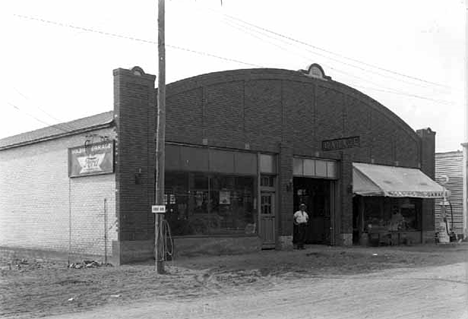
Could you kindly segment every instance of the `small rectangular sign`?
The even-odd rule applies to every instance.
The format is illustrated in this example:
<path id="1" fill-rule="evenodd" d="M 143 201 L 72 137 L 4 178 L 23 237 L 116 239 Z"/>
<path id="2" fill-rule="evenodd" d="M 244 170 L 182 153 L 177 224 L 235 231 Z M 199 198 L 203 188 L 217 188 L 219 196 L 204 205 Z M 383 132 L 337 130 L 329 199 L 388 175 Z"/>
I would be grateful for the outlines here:
<path id="1" fill-rule="evenodd" d="M 153 205 L 152 208 L 152 213 L 160 214 L 162 213 L 163 215 L 166 211 L 166 206 L 164 205 Z"/>
<path id="2" fill-rule="evenodd" d="M 358 136 L 352 136 L 354 137 L 349 137 L 330 140 L 326 140 L 322 141 L 322 150 L 325 151 L 329 151 L 338 150 L 356 147 L 360 147 L 360 137 Z"/>

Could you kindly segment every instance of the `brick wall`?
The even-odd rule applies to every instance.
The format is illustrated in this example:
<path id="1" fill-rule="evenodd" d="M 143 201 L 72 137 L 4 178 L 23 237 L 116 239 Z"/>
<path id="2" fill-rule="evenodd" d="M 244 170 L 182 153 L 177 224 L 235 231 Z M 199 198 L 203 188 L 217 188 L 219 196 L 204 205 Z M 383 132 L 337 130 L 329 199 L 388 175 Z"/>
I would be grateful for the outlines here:
<path id="1" fill-rule="evenodd" d="M 168 140 L 185 143 L 201 144 L 202 139 L 206 139 L 209 145 L 242 149 L 247 143 L 253 151 L 262 151 L 279 152 L 278 145 L 282 145 L 280 159 L 281 174 L 279 178 L 281 194 L 280 198 L 279 235 L 286 235 L 291 231 L 290 216 L 292 209 L 292 198 L 285 190 L 286 183 L 292 179 L 292 155 L 331 158 L 342 162 L 342 178 L 338 186 L 339 203 L 336 209 L 336 221 L 337 233 L 352 233 L 352 195 L 348 189 L 352 183 L 351 172 L 351 162 L 363 162 L 410 167 L 418 167 L 420 163 L 420 138 L 413 130 L 393 113 L 377 102 L 357 91 L 335 82 L 327 82 L 306 77 L 296 72 L 273 70 L 244 70 L 216 73 L 177 82 L 168 86 Z M 333 139 L 350 136 L 360 136 L 361 147 L 325 153 L 321 149 L 321 142 L 326 139 Z M 336 237 L 335 242 L 343 242 L 343 237 Z M 190 115 L 184 119 L 183 113 Z"/>
<path id="2" fill-rule="evenodd" d="M 290 188 L 293 174 L 292 169 L 292 163 L 293 159 L 292 148 L 286 144 L 282 144 L 281 146 L 278 164 L 279 172 L 280 170 L 278 185 L 280 204 L 279 202 L 278 230 L 279 236 L 286 236 L 292 234 L 293 226 L 293 213 L 293 197 L 292 188 Z"/>
<path id="3" fill-rule="evenodd" d="M 427 175 L 433 179 L 435 178 L 435 137 L 436 133 L 429 128 L 417 130 L 417 133 L 421 139 L 421 142 L 419 150 L 420 152 L 420 169 Z"/>
<path id="4" fill-rule="evenodd" d="M 352 136 L 361 136 L 361 147 L 343 151 L 350 156 L 352 161 L 356 161 L 418 168 L 421 162 L 420 145 L 421 139 L 412 129 L 392 112 L 371 98 L 351 88 L 336 82 L 328 82 L 306 77 L 298 72 L 266 69 L 219 72 L 187 79 L 167 85 L 167 140 L 180 143 L 202 144 L 203 140 L 208 140 L 208 145 L 242 149 L 247 142 L 253 150 L 278 152 L 279 142 L 293 144 L 293 154 L 341 159 L 341 152 L 321 152 L 321 140 Z"/>
<path id="5" fill-rule="evenodd" d="M 172 142 L 239 149 L 244 149 L 248 144 L 251 151 L 279 153 L 279 165 L 282 169 L 279 179 L 280 191 L 278 225 L 279 235 L 286 236 L 291 228 L 292 196 L 285 191 L 286 184 L 292 179 L 292 157 L 296 155 L 334 159 L 340 163 L 343 177 L 337 185 L 336 193 L 339 198 L 336 217 L 337 235 L 334 241 L 348 241 L 352 228 L 352 195 L 348 190 L 352 182 L 351 176 L 352 162 L 362 162 L 418 168 L 424 160 L 429 162 L 434 150 L 421 153 L 421 137 L 392 112 L 371 98 L 343 84 L 307 77 L 299 72 L 273 69 L 253 69 L 212 73 L 179 81 L 167 86 L 167 115 L 166 140 Z M 150 171 L 151 165 L 144 166 L 149 145 L 153 142 L 148 138 L 154 131 L 154 125 L 146 120 L 152 117 L 156 102 L 149 91 L 155 78 L 133 76 L 131 71 L 119 69 L 116 87 L 116 105 L 131 115 L 125 125 L 132 130 L 125 131 L 123 124 L 118 130 L 122 149 L 140 154 L 141 158 L 133 160 L 130 156 L 120 154 L 120 159 L 125 161 L 124 167 L 130 171 L 138 167 L 147 167 Z M 133 217 L 121 210 L 121 221 L 125 226 L 120 239 L 133 240 L 136 233 L 148 231 L 147 214 L 143 212 L 149 204 L 140 199 L 136 187 L 133 195 L 127 197 L 128 211 L 133 210 Z M 336 151 L 322 151 L 321 144 L 323 140 L 359 135 L 361 147 Z M 118 171 L 117 181 L 121 183 L 132 175 L 122 178 Z M 137 81 L 141 87 L 126 84 Z M 119 116 L 121 122 L 125 117 Z"/>
<path id="6" fill-rule="evenodd" d="M 68 178 L 68 148 L 83 145 L 86 133 L 0 151 L 0 188 L 2 192 L 0 199 L 0 246 L 2 247 L 57 251 L 77 254 L 100 255 L 104 254 L 104 199 L 107 199 L 108 235 L 108 251 L 111 255 L 111 242 L 117 238 L 115 208 L 115 174 L 74 178 Z M 105 129 L 93 132 L 114 138 L 112 129 Z"/>
<path id="7" fill-rule="evenodd" d="M 420 160 L 421 171 L 433 179 L 435 178 L 435 133 L 429 128 L 417 130 L 417 133 L 421 139 L 420 149 L 419 147 L 421 162 Z M 426 234 L 434 233 L 435 227 L 435 210 L 434 208 L 435 200 L 431 199 L 424 199 L 422 206 L 422 227 L 423 233 L 422 242 L 435 242 L 435 236 L 430 237 Z"/>
<path id="8" fill-rule="evenodd" d="M 119 255 L 119 261 L 129 260 L 127 254 L 132 254 L 145 257 L 150 256 L 152 250 L 151 245 L 133 247 L 124 243 L 131 241 L 142 241 L 151 242 L 154 237 L 154 216 L 151 212 L 151 206 L 154 202 L 155 162 L 155 131 L 156 108 L 154 86 L 155 76 L 147 75 L 140 68 L 136 67 L 131 70 L 118 69 L 114 71 L 114 113 L 117 138 L 116 149 L 116 210 L 118 214 L 119 226 L 119 237 L 113 248 L 115 255 Z M 130 250 L 137 250 L 141 248 L 141 252 Z"/>
<path id="9" fill-rule="evenodd" d="M 348 154 L 343 154 L 342 159 L 341 180 L 340 178 L 339 184 L 341 195 L 339 199 L 339 204 L 341 209 L 341 213 L 336 216 L 338 225 L 341 234 L 352 234 L 353 227 L 352 220 L 353 216 L 352 193 L 350 186 L 352 183 L 352 159 Z M 338 239 L 338 244 L 344 244 L 345 237 L 341 236 Z"/>

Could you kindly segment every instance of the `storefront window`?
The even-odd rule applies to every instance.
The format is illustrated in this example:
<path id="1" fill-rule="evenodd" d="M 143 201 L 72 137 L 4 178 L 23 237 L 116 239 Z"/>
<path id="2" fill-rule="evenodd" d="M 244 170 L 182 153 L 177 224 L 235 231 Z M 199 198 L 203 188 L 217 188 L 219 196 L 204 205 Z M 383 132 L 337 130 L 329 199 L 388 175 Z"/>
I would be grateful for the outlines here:
<path id="1" fill-rule="evenodd" d="M 422 199 L 406 199 L 401 202 L 400 208 L 400 212 L 403 218 L 402 222 L 402 228 L 405 230 L 421 230 Z"/>
<path id="2" fill-rule="evenodd" d="M 251 234 L 256 227 L 256 213 L 254 201 L 255 197 L 255 178 L 248 176 L 235 176 L 216 174 L 209 174 L 185 172 L 166 172 L 166 187 L 165 191 L 169 199 L 173 193 L 174 202 L 168 203 L 168 210 L 166 217 L 175 236 L 194 235 Z"/>
<path id="3" fill-rule="evenodd" d="M 417 198 L 393 198 L 371 197 L 364 197 L 364 231 L 421 231 L 422 200 Z"/>

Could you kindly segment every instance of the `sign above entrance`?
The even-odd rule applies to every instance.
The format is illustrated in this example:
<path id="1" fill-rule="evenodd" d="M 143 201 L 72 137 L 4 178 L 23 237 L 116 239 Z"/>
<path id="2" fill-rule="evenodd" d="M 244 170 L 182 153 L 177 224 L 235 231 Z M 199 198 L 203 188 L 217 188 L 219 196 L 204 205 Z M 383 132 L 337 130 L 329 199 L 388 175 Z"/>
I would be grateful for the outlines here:
<path id="1" fill-rule="evenodd" d="M 360 147 L 360 137 L 358 136 L 352 136 L 354 137 L 339 138 L 341 139 L 326 140 L 322 141 L 322 150 L 325 151 L 331 151 L 344 149 L 356 147 Z"/>

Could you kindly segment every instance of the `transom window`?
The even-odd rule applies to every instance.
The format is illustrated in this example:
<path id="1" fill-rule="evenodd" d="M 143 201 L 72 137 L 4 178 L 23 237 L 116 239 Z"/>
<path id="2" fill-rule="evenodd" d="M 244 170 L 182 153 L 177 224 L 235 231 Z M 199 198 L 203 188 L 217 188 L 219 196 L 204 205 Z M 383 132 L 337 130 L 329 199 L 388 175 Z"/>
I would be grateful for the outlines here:
<path id="1" fill-rule="evenodd" d="M 337 162 L 329 160 L 315 159 L 298 158 L 294 157 L 293 160 L 293 175 L 297 177 L 306 177 L 321 178 L 338 179 L 338 173 Z"/>

